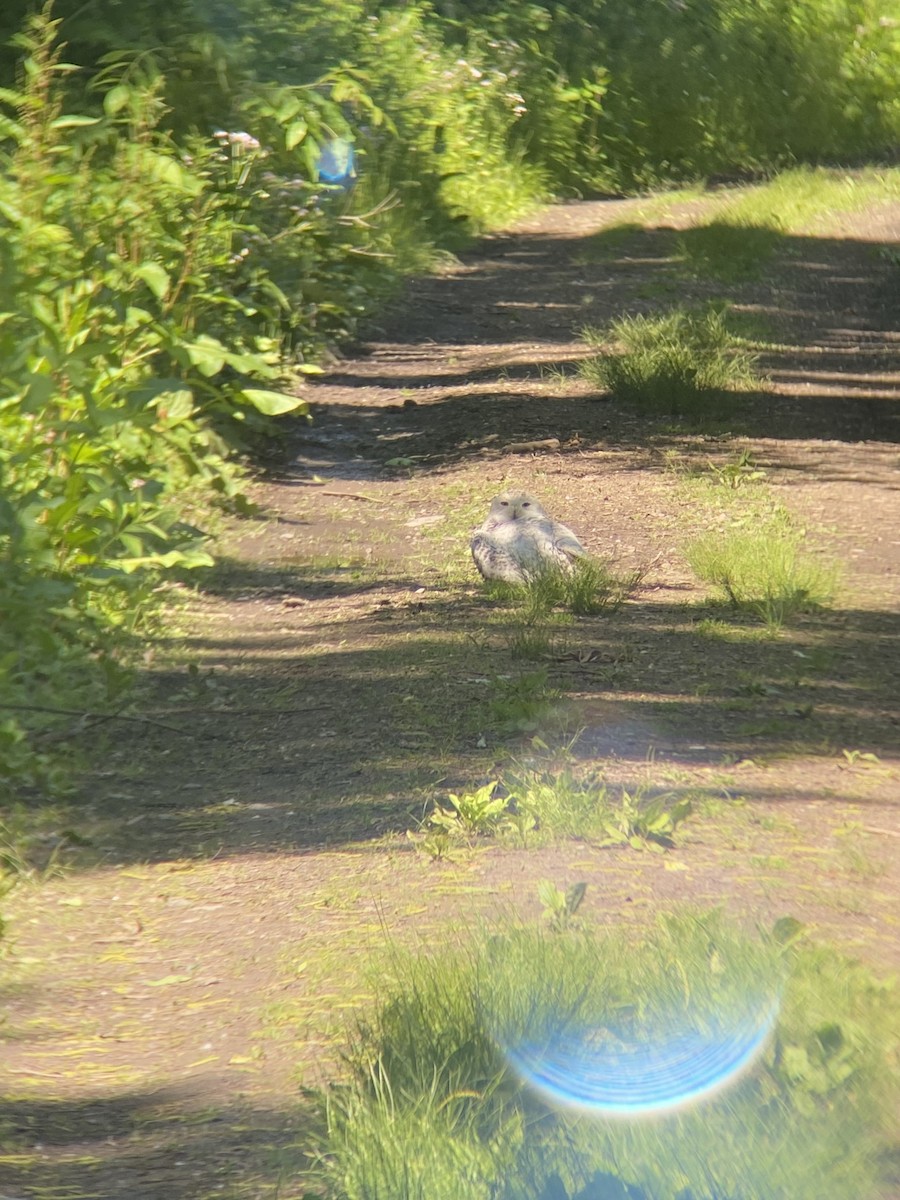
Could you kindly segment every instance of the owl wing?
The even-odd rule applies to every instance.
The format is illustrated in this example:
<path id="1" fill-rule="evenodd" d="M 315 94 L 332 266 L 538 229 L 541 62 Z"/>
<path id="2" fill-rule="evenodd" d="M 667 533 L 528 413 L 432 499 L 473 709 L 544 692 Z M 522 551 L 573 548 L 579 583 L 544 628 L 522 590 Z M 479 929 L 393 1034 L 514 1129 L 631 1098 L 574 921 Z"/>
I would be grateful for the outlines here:
<path id="1" fill-rule="evenodd" d="M 587 553 L 574 533 L 567 527 L 559 522 L 550 520 L 552 541 L 556 550 L 570 560 L 576 558 L 586 557 Z"/>
<path id="2" fill-rule="evenodd" d="M 526 575 L 510 548 L 497 538 L 479 530 L 472 538 L 470 544 L 472 555 L 476 566 L 483 577 L 490 580 L 500 580 L 508 583 L 521 584 L 526 582 Z"/>
<path id="3" fill-rule="evenodd" d="M 528 522 L 529 535 L 534 549 L 534 556 L 539 563 L 569 570 L 574 559 L 586 556 L 586 552 L 573 532 L 565 526 L 550 517 Z"/>

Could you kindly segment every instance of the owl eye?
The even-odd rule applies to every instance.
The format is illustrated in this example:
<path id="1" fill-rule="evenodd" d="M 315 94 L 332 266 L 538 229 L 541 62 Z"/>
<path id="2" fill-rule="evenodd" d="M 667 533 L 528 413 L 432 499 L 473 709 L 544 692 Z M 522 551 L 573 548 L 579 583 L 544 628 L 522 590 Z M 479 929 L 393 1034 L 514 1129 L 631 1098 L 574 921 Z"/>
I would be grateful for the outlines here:
<path id="1" fill-rule="evenodd" d="M 530 502 L 525 501 L 527 502 L 523 502 L 522 507 L 525 508 L 530 507 Z"/>
<path id="2" fill-rule="evenodd" d="M 501 506 L 506 507 L 508 507 L 508 502 L 506 501 L 501 501 Z"/>

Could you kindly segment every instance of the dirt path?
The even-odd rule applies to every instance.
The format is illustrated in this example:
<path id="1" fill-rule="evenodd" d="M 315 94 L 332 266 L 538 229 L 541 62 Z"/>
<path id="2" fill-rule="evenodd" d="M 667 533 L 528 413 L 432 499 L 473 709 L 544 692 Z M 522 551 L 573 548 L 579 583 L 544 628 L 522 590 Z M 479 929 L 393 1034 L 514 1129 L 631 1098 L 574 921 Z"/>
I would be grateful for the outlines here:
<path id="1" fill-rule="evenodd" d="M 536 880 L 588 881 L 586 908 L 601 922 L 637 921 L 673 901 L 722 903 L 750 921 L 792 914 L 881 969 L 900 968 L 900 653 L 900 365 L 895 318 L 898 273 L 878 250 L 900 232 L 900 208 L 844 215 L 829 233 L 786 239 L 773 265 L 754 283 L 709 285 L 678 272 L 676 230 L 697 218 L 698 204 L 657 211 L 648 227 L 601 235 L 612 222 L 641 220 L 640 201 L 561 205 L 482 245 L 458 266 L 411 286 L 383 323 L 313 391 L 315 423 L 291 430 L 284 459 L 255 490 L 262 514 L 227 531 L 221 564 L 177 619 L 183 627 L 149 658 L 140 711 L 165 725 L 117 727 L 71 821 L 91 838 L 72 871 L 11 896 L 2 1042 L 5 1097 L 0 1106 L 0 1197 L 50 1200 L 301 1197 L 308 1111 L 298 1085 L 320 1079 L 343 1017 L 367 992 L 365 965 L 385 936 L 433 945 L 497 910 L 537 915 Z M 660 856 L 574 843 L 523 850 L 486 845 L 434 864 L 406 839 L 428 803 L 534 756 L 529 730 L 510 729 L 527 708 L 527 675 L 542 671 L 561 698 L 550 720 L 554 737 L 615 785 L 693 795 L 696 812 L 676 850 Z M 717 297 L 777 329 L 780 347 L 765 356 L 772 387 L 750 396 L 735 428 L 694 435 L 603 400 L 565 371 L 581 355 L 576 330 L 616 316 Z M 770 638 L 722 634 L 680 552 L 687 531 L 706 521 L 670 462 L 702 466 L 750 448 L 771 489 L 808 528 L 811 543 L 841 557 L 848 571 L 839 604 Z M 617 615 L 579 618 L 534 665 L 515 660 L 468 561 L 467 536 L 499 489 L 525 484 L 597 554 L 649 570 L 634 597 Z"/>

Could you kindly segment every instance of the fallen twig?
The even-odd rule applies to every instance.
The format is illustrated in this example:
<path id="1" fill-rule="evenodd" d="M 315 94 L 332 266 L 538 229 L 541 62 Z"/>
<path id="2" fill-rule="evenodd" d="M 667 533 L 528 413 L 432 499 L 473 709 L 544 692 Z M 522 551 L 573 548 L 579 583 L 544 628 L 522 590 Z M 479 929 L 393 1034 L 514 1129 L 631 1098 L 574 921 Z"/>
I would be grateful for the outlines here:
<path id="1" fill-rule="evenodd" d="M 86 710 L 61 708 L 46 706 L 15 704 L 0 703 L 0 709 L 8 711 L 26 711 L 78 717 L 83 719 L 100 720 L 118 720 L 142 724 L 148 724 L 172 732 L 181 733 L 185 730 L 145 717 L 120 713 L 108 713 Z"/>
<path id="2" fill-rule="evenodd" d="M 343 492 L 328 490 L 323 490 L 320 494 L 333 497 L 352 499 L 377 503 L 385 503 L 381 498 L 375 497 L 360 493 Z"/>
<path id="3" fill-rule="evenodd" d="M 148 710 L 171 716 L 177 716 L 189 714 L 204 714 L 222 716 L 264 715 L 268 716 L 305 714 L 317 712 L 327 708 L 333 708 L 334 704 L 325 703 L 307 708 L 246 708 L 236 709 L 232 708 L 192 707 L 173 709 L 168 708 Z"/>

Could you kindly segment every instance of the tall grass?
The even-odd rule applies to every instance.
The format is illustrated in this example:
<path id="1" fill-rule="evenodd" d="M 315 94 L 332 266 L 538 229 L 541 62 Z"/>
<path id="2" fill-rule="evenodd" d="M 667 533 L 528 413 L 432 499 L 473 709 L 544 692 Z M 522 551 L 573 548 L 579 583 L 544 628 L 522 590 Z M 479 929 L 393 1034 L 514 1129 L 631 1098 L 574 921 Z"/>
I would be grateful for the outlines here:
<path id="1" fill-rule="evenodd" d="M 890 1136 L 898 1016 L 891 989 L 836 954 L 799 943 L 781 946 L 777 936 L 744 937 L 717 914 L 662 917 L 652 928 L 602 934 L 583 930 L 555 933 L 513 928 L 478 938 L 470 950 L 445 949 L 429 957 L 397 958 L 379 975 L 378 1001 L 353 1030 L 343 1060 L 343 1079 L 323 1096 L 325 1130 L 320 1172 L 329 1195 L 346 1200 L 523 1200 L 626 1195 L 652 1200 L 858 1200 L 876 1195 L 879 1150 Z M 650 1122 L 603 1119 L 548 1106 L 511 1067 L 505 1051 L 553 1047 L 593 1030 L 591 1046 L 637 1044 L 739 1021 L 780 997 L 775 1033 L 754 1069 L 722 1095 Z"/>

